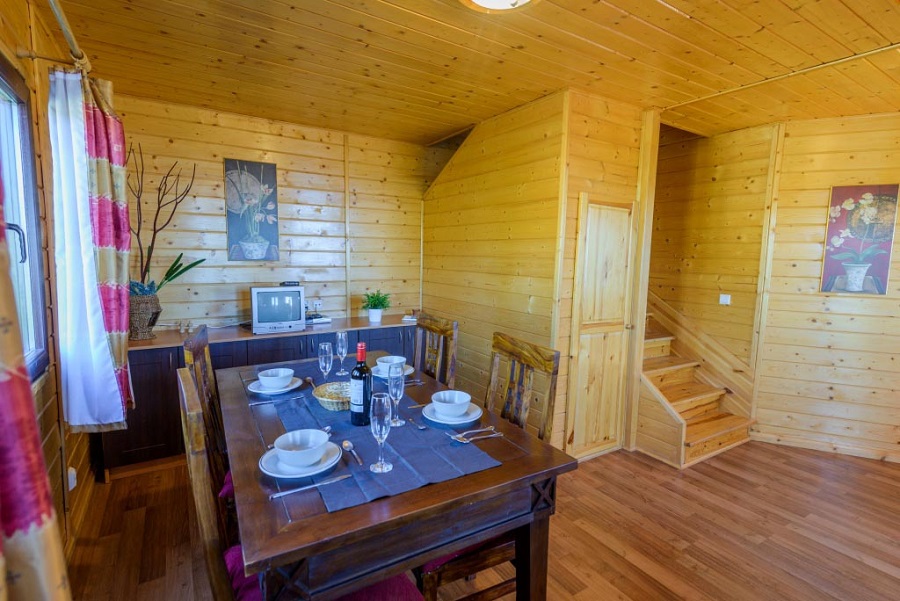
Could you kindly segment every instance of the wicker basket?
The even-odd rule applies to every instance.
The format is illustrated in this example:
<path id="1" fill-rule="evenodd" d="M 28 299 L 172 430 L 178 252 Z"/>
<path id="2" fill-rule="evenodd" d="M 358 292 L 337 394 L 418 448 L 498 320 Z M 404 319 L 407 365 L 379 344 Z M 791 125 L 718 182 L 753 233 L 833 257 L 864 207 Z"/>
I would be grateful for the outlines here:
<path id="1" fill-rule="evenodd" d="M 350 403 L 350 383 L 346 381 L 334 382 L 324 384 L 317 387 L 313 390 L 313 395 L 322 407 L 330 411 L 345 411 L 349 409 Z"/>
<path id="2" fill-rule="evenodd" d="M 162 311 L 157 294 L 150 295 L 130 295 L 130 304 L 129 325 L 130 327 L 129 340 L 144 340 L 156 337 L 152 332 L 153 327 L 155 326 Z"/>

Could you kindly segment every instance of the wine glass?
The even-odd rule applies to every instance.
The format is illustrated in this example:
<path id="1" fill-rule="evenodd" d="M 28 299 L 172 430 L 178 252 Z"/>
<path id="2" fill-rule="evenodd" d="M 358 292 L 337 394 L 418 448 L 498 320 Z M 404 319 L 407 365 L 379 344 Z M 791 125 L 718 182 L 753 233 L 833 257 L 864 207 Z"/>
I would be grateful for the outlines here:
<path id="1" fill-rule="evenodd" d="M 336 333 L 336 352 L 340 360 L 340 366 L 339 371 L 336 372 L 336 376 L 345 376 L 350 373 L 343 368 L 343 362 L 347 355 L 348 351 L 348 346 L 347 331 L 341 331 Z"/>
<path id="2" fill-rule="evenodd" d="M 332 344 L 329 342 L 321 342 L 318 347 L 318 360 L 319 368 L 322 372 L 326 384 L 327 382 L 327 374 L 331 371 L 333 363 L 333 355 Z"/>
<path id="3" fill-rule="evenodd" d="M 388 390 L 393 406 L 393 418 L 391 421 L 391 427 L 400 427 L 405 425 L 405 421 L 399 418 L 399 402 L 403 396 L 405 380 L 404 374 L 405 366 L 403 363 L 393 363 L 389 365 L 388 380 Z"/>
<path id="4" fill-rule="evenodd" d="M 370 409 L 370 425 L 371 431 L 379 446 L 379 455 L 378 462 L 370 465 L 370 471 L 377 473 L 386 473 L 392 470 L 392 464 L 384 460 L 384 443 L 387 437 L 391 427 L 391 399 L 387 393 L 380 392 L 372 394 Z"/>

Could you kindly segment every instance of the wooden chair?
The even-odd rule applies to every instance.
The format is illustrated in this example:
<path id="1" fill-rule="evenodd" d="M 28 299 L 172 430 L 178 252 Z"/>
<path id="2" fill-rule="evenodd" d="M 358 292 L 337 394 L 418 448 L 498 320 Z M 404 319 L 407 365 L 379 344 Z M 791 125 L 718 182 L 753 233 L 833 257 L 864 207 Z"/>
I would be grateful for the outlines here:
<path id="1" fill-rule="evenodd" d="M 553 409 L 555 402 L 560 353 L 552 349 L 520 340 L 497 331 L 493 334 L 491 363 L 489 383 L 485 400 L 485 407 L 492 412 L 499 405 L 501 417 L 525 429 L 535 395 L 534 390 L 535 373 L 547 378 L 548 382 L 545 406 L 537 427 L 537 435 L 542 441 L 552 430 Z M 501 360 L 509 365 L 505 375 L 501 374 Z"/>
<path id="2" fill-rule="evenodd" d="M 559 351 L 523 341 L 496 331 L 493 336 L 490 376 L 485 402 L 486 409 L 493 411 L 500 407 L 500 416 L 525 429 L 528 424 L 528 418 L 536 397 L 534 387 L 536 374 L 547 379 L 547 389 L 545 401 L 536 431 L 537 436 L 543 440 L 551 434 L 560 356 Z M 463 577 L 468 579 L 478 572 L 510 561 L 515 563 L 515 539 L 512 532 L 446 557 L 414 570 L 419 588 L 427 601 L 436 601 L 438 588 Z M 486 601 L 515 592 L 516 582 L 515 577 L 462 598 L 458 601 Z"/>
<path id="3" fill-rule="evenodd" d="M 213 473 L 206 416 L 203 405 L 191 372 L 187 367 L 177 369 L 182 425 L 188 470 L 204 555 L 214 599 L 218 601 L 234 599 L 232 585 L 223 556 L 229 540 L 217 493 L 221 485 Z"/>
<path id="4" fill-rule="evenodd" d="M 201 325 L 192 336 L 186 339 L 183 344 L 185 365 L 191 372 L 199 394 L 200 399 L 209 428 L 210 439 L 214 444 L 214 448 L 218 457 L 213 457 L 213 461 L 222 460 L 224 469 L 220 470 L 223 477 L 227 469 L 227 452 L 222 421 L 221 407 L 214 370 L 212 365 L 209 347 L 208 333 L 205 325 Z"/>
<path id="5" fill-rule="evenodd" d="M 458 332 L 458 322 L 428 315 L 423 312 L 417 316 L 415 346 L 414 367 L 441 382 L 450 388 L 454 388 Z"/>

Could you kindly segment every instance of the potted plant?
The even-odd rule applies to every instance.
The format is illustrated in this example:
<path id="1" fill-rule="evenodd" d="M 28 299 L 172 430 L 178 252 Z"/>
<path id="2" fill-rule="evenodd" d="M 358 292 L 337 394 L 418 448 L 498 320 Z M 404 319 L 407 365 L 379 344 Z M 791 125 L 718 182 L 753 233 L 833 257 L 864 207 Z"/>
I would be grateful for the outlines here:
<path id="1" fill-rule="evenodd" d="M 374 292 L 370 292 L 364 293 L 364 300 L 362 308 L 368 310 L 368 317 L 370 322 L 381 322 L 383 310 L 390 307 L 390 295 L 387 293 L 382 293 L 379 289 Z"/>
<path id="2" fill-rule="evenodd" d="M 187 185 L 181 186 L 181 170 L 176 171 L 178 163 L 174 163 L 160 181 L 157 188 L 157 196 L 155 212 L 149 225 L 151 230 L 150 241 L 145 245 L 142 238 L 143 228 L 143 208 L 142 197 L 144 181 L 144 163 L 140 145 L 136 154 L 133 150 L 133 146 L 129 148 L 127 163 L 133 163 L 134 179 L 128 174 L 128 187 L 136 201 L 136 219 L 130 230 L 135 237 L 138 248 L 139 280 L 130 280 L 130 327 L 129 340 L 140 340 L 153 338 L 152 329 L 155 325 L 162 310 L 158 298 L 158 291 L 166 285 L 205 260 L 201 259 L 185 265 L 182 263 L 183 253 L 179 254 L 166 271 L 159 283 L 150 279 L 151 262 L 158 235 L 162 231 L 170 224 L 177 209 L 189 193 L 195 178 L 196 164 Z"/>

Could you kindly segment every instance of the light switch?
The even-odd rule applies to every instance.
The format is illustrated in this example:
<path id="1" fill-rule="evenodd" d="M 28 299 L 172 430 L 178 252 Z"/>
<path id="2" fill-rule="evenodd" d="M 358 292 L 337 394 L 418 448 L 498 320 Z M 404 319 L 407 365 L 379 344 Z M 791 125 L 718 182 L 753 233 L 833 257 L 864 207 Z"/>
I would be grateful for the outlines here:
<path id="1" fill-rule="evenodd" d="M 731 295 L 729 294 L 720 294 L 719 297 L 719 304 L 722 305 L 730 305 L 731 303 Z"/>

